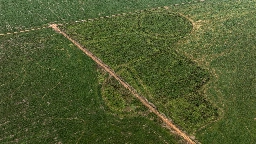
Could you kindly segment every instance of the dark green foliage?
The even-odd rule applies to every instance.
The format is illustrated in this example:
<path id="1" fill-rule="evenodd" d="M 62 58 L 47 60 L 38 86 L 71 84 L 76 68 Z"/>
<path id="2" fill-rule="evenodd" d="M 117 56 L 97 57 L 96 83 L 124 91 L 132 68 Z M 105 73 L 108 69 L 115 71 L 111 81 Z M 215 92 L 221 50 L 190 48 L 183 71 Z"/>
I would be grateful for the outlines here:
<path id="1" fill-rule="evenodd" d="M 210 78 L 209 73 L 196 65 L 188 59 L 176 52 L 173 48 L 180 39 L 186 36 L 192 29 L 192 24 L 187 20 L 177 14 L 171 13 L 167 11 L 159 10 L 161 11 L 148 11 L 137 14 L 128 15 L 79 24 L 64 26 L 63 29 L 110 66 L 122 77 L 158 108 L 162 112 L 172 119 L 177 124 L 187 131 L 191 132 L 216 118 L 217 111 L 198 91 Z M 111 91 L 115 91 L 114 87 Z"/>
<path id="2" fill-rule="evenodd" d="M 177 143 L 178 138 L 171 136 L 169 131 L 160 126 L 160 121 L 153 115 L 141 104 L 116 82 L 112 79 L 110 84 L 105 83 L 103 88 L 114 86 L 115 90 L 114 96 L 119 96 L 124 99 L 121 104 L 128 106 L 133 106 L 133 111 L 123 110 L 119 100 L 111 99 L 111 101 L 117 104 L 116 108 L 120 108 L 120 111 L 114 111 L 108 106 L 106 101 L 101 97 L 101 87 L 95 64 L 92 60 L 87 57 L 77 48 L 62 36 L 54 32 L 50 28 L 46 30 L 38 31 L 25 34 L 6 36 L 0 37 L 0 85 L 1 89 L 0 94 L 0 143 L 11 143 L 11 142 L 24 143 L 121 143 L 125 142 L 130 143 L 166 143 Z M 103 98 L 111 96 L 108 92 Z"/>

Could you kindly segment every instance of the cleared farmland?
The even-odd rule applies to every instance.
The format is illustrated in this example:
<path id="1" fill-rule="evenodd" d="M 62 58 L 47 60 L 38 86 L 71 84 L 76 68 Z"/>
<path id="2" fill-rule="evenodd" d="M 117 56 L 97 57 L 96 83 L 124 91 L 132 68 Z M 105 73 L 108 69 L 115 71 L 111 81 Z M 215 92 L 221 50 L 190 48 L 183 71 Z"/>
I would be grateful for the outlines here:
<path id="1" fill-rule="evenodd" d="M 0 85 L 1 83 L 0 100 L 1 109 L 0 118 L 0 143 L 7 143 L 15 142 L 20 143 L 81 143 L 120 143 L 124 142 L 137 143 L 144 143 L 145 141 L 153 143 L 167 143 L 165 142 L 177 143 L 178 138 L 171 136 L 169 131 L 161 126 L 161 122 L 149 111 L 135 99 L 123 88 L 114 80 L 97 68 L 96 64 L 82 53 L 67 40 L 50 29 L 46 29 L 25 34 L 3 36 L 0 40 L 1 63 L 0 72 Z M 109 91 L 115 88 L 115 91 Z"/>

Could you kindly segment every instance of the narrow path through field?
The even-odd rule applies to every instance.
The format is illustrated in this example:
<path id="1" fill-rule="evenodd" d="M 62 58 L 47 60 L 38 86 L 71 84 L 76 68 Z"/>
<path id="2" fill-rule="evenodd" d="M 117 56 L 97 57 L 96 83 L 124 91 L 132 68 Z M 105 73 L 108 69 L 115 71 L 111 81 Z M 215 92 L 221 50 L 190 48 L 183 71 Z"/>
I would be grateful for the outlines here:
<path id="1" fill-rule="evenodd" d="M 104 63 L 98 58 L 91 53 L 90 51 L 85 48 L 80 44 L 76 41 L 74 40 L 70 37 L 64 32 L 59 29 L 57 24 L 52 24 L 48 27 L 50 27 L 57 32 L 61 34 L 69 40 L 76 46 L 81 50 L 88 56 L 93 60 L 107 72 L 112 76 L 121 84 L 126 88 L 138 99 L 147 107 L 160 118 L 162 119 L 165 124 L 173 130 L 174 130 L 176 134 L 182 137 L 187 143 L 191 144 L 195 144 L 195 143 L 187 134 L 182 131 L 170 121 L 167 117 L 163 115 L 158 111 L 143 97 L 139 95 L 137 91 L 120 77 L 108 66 Z"/>

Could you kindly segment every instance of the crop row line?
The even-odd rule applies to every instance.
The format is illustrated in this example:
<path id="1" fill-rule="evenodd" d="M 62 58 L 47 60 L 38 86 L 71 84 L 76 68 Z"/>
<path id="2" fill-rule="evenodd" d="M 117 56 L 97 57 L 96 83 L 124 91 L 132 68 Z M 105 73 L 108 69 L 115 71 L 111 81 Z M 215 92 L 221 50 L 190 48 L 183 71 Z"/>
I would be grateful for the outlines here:
<path id="1" fill-rule="evenodd" d="M 23 30 L 14 32 L 0 33 L 0 37 L 1 36 L 16 34 L 23 33 L 33 31 L 44 29 L 49 27 L 49 25 L 53 24 L 58 23 L 58 25 L 67 24 L 77 23 L 86 22 L 94 21 L 102 19 L 117 17 L 123 16 L 136 14 L 141 13 L 147 11 L 153 11 L 163 9 L 169 9 L 169 7 L 174 6 L 178 6 L 187 4 L 191 4 L 200 2 L 204 2 L 206 0 L 194 0 L 194 1 L 179 3 L 181 4 L 174 4 L 169 6 L 165 6 L 153 8 L 140 10 L 136 10 L 133 12 L 122 13 L 110 15 L 111 16 L 104 16 L 96 18 L 91 18 L 83 20 L 77 20 L 72 22 L 68 22 L 60 23 L 56 21 L 48 23 L 49 24 L 44 24 L 43 26 L 39 27 L 33 27 Z"/>

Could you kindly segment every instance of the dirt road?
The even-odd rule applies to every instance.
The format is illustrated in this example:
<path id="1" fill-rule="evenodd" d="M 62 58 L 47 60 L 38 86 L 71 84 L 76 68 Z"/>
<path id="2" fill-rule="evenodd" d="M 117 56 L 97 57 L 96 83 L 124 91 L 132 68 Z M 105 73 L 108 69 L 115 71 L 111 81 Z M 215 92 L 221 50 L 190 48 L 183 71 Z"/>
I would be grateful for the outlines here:
<path id="1" fill-rule="evenodd" d="M 183 132 L 176 126 L 165 116 L 163 115 L 158 111 L 143 97 L 139 95 L 137 91 L 120 77 L 108 66 L 95 56 L 88 50 L 76 41 L 74 40 L 66 34 L 66 33 L 59 29 L 57 24 L 52 24 L 48 27 L 50 27 L 56 31 L 57 32 L 61 34 L 69 40 L 76 46 L 81 50 L 93 60 L 107 72 L 112 76 L 121 84 L 126 88 L 138 99 L 147 107 L 160 118 L 162 119 L 165 124 L 173 130 L 174 130 L 176 134 L 182 137 L 187 143 L 191 144 L 195 144 L 195 143 L 187 134 Z"/>

